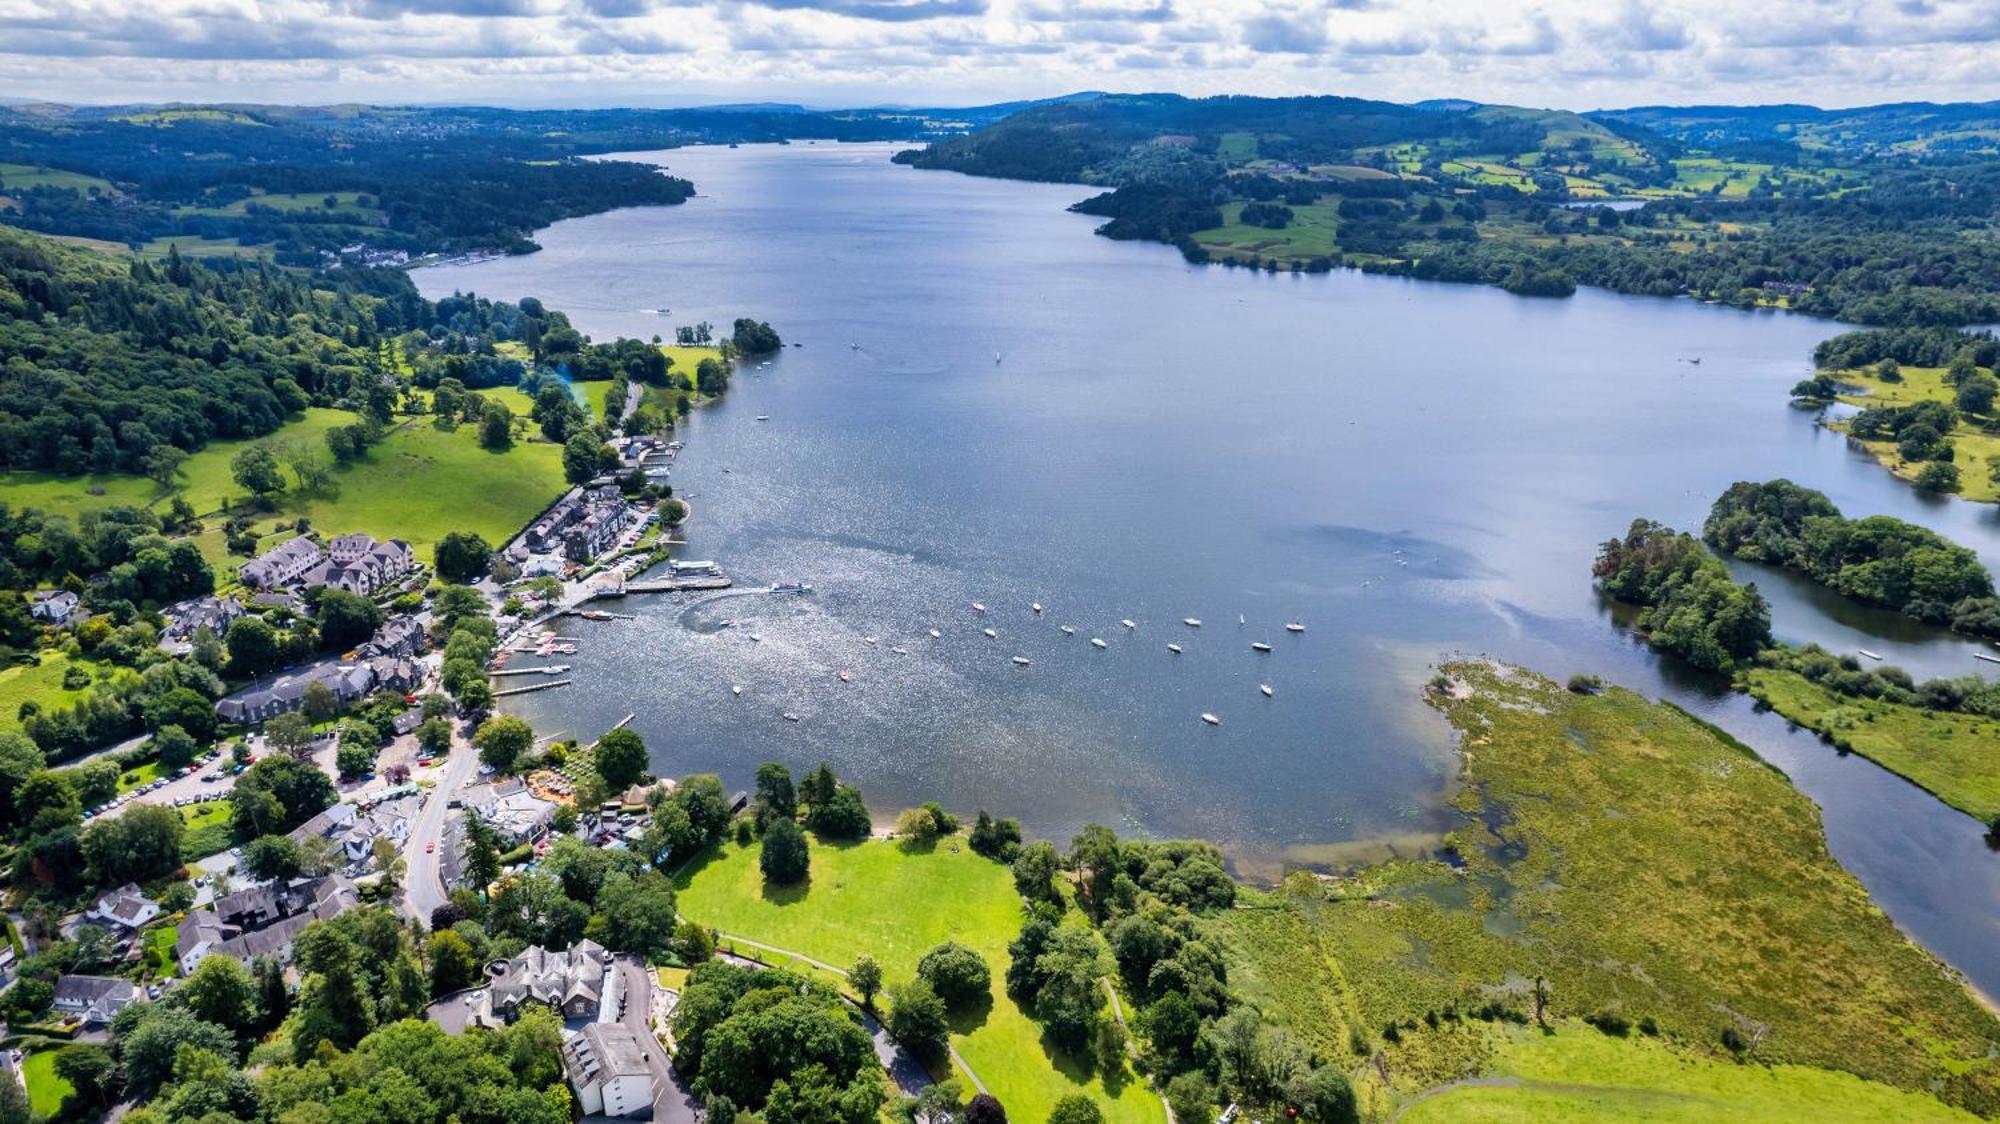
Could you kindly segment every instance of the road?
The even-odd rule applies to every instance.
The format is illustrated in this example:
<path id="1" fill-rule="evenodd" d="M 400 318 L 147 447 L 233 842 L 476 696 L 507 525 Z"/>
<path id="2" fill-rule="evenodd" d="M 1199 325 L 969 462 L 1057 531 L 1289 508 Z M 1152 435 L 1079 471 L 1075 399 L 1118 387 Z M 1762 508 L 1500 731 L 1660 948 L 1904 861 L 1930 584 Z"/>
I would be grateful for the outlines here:
<path id="1" fill-rule="evenodd" d="M 427 927 L 434 910 L 448 901 L 448 889 L 442 876 L 442 861 L 444 857 L 444 832 L 450 811 L 449 802 L 462 790 L 478 768 L 478 754 L 455 723 L 452 750 L 413 826 L 408 843 L 404 905 L 406 913 Z"/>
<path id="2" fill-rule="evenodd" d="M 700 1113 L 693 1095 L 671 1064 L 671 1059 L 654 1031 L 652 1013 L 654 999 L 659 992 L 656 976 L 640 960 L 622 955 L 617 958 L 618 969 L 625 975 L 626 1008 L 620 1020 L 638 1039 L 647 1056 L 656 1093 L 652 1118 L 655 1124 L 697 1124 Z"/>

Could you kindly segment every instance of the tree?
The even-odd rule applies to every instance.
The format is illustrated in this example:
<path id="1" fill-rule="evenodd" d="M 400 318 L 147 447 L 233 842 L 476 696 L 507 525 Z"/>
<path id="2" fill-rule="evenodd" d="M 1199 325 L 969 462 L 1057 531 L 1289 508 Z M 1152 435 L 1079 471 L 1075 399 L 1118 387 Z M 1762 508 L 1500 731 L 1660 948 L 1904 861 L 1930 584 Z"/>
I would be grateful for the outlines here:
<path id="1" fill-rule="evenodd" d="M 603 943 L 613 951 L 629 952 L 651 960 L 666 954 L 672 946 L 677 930 L 676 903 L 671 881 L 665 875 L 646 870 L 635 876 L 620 870 L 612 872 L 606 879 L 598 899 L 602 920 Z"/>
<path id="2" fill-rule="evenodd" d="M 15 798 L 18 817 L 27 823 L 31 834 L 42 834 L 78 824 L 81 817 L 81 803 L 74 788 L 63 775 L 49 770 L 41 770 L 30 775 L 16 792 Z"/>
<path id="3" fill-rule="evenodd" d="M 1056 1044 L 1073 1053 L 1083 1053 L 1095 1036 L 1098 1013 L 1105 1000 L 1098 978 L 1103 975 L 1103 956 L 1094 933 L 1076 928 L 1059 927 L 1049 940 L 1047 949 L 1037 959 L 1035 968 L 1042 981 L 1034 996 L 1033 1012 Z"/>
<path id="4" fill-rule="evenodd" d="M 2000 392 L 2000 384 L 1993 375 L 1975 373 L 1965 377 L 1959 382 L 1955 400 L 1957 407 L 1964 412 L 1983 415 L 1991 411 L 1996 397 L 1996 392 Z"/>
<path id="5" fill-rule="evenodd" d="M 807 826 L 825 839 L 848 840 L 865 838 L 872 829 L 872 821 L 858 789 L 847 784 L 838 784 L 829 798 L 813 805 L 806 819 Z"/>
<path id="6" fill-rule="evenodd" d="M 1299 1109 L 1302 1118 L 1315 1124 L 1354 1124 L 1359 1118 L 1357 1100 L 1348 1077 L 1334 1066 L 1322 1065 L 1313 1068 L 1295 1088 L 1288 1090 L 1289 1097 Z"/>
<path id="7" fill-rule="evenodd" d="M 289 832 L 334 803 L 337 795 L 331 781 L 323 771 L 313 764 L 282 756 L 267 756 L 260 759 L 240 776 L 229 797 L 234 807 L 232 821 L 238 838 L 255 838 L 263 835 Z"/>
<path id="8" fill-rule="evenodd" d="M 340 703 L 338 697 L 325 682 L 316 680 L 308 684 L 301 699 L 300 714 L 311 723 L 327 722 L 340 714 Z"/>
<path id="9" fill-rule="evenodd" d="M 532 745 L 534 738 L 533 730 L 525 720 L 511 716 L 501 716 L 486 720 L 477 729 L 472 740 L 479 751 L 481 762 L 500 773 L 511 772 Z"/>
<path id="10" fill-rule="evenodd" d="M 332 587 L 321 589 L 315 613 L 321 645 L 324 649 L 337 652 L 349 649 L 368 639 L 385 619 L 384 610 L 370 599 Z"/>
<path id="11" fill-rule="evenodd" d="M 1103 1115 L 1097 1103 L 1085 1094 L 1071 1093 L 1058 1100 L 1051 1111 L 1048 1124 L 1103 1124 Z"/>
<path id="12" fill-rule="evenodd" d="M 425 720 L 415 730 L 416 740 L 422 752 L 435 757 L 448 755 L 452 745 L 453 728 L 450 720 L 440 717 L 433 717 Z"/>
<path id="13" fill-rule="evenodd" d="M 585 429 L 570 435 L 564 443 L 563 458 L 565 477 L 571 484 L 583 484 L 616 467 L 620 461 L 618 455 L 593 429 Z"/>
<path id="14" fill-rule="evenodd" d="M 129 1088 L 142 1094 L 150 1093 L 171 1078 L 176 1056 L 183 1047 L 210 1051 L 223 1056 L 234 1056 L 236 1045 L 234 1038 L 226 1028 L 202 1020 L 186 1007 L 161 1003 L 144 1003 L 126 1009 L 133 1014 L 114 1023 L 115 1039 Z"/>
<path id="15" fill-rule="evenodd" d="M 773 823 L 767 830 L 761 844 L 759 864 L 765 880 L 780 885 L 788 885 L 805 880 L 809 871 L 809 851 L 803 834 L 794 822 L 781 820 Z"/>
<path id="16" fill-rule="evenodd" d="M 277 634 L 270 624 L 255 616 L 243 616 L 232 622 L 226 632 L 224 642 L 229 658 L 229 668 L 232 676 L 253 677 L 264 674 L 277 666 L 279 647 Z"/>
<path id="17" fill-rule="evenodd" d="M 1000 1101 L 989 1093 L 978 1093 L 964 1107 L 964 1124 L 1008 1124 L 1006 1112 Z M 1191 1120 L 1188 1124 L 1198 1124 Z"/>
<path id="18" fill-rule="evenodd" d="M 242 867 L 247 874 L 258 880 L 297 878 L 301 869 L 301 855 L 297 844 L 286 835 L 270 834 L 255 838 L 243 848 Z"/>
<path id="19" fill-rule="evenodd" d="M 227 1028 L 239 1037 L 249 1037 L 260 1024 L 260 1015 L 257 984 L 250 971 L 240 961 L 228 956 L 204 957 L 175 993 L 197 1018 Z"/>
<path id="20" fill-rule="evenodd" d="M 497 836 L 493 829 L 468 809 L 464 817 L 466 844 L 465 871 L 467 883 L 482 895 L 499 876 L 500 867 Z"/>
<path id="21" fill-rule="evenodd" d="M 258 444 L 244 448 L 233 457 L 231 463 L 232 478 L 238 486 L 260 498 L 274 495 L 285 488 L 278 459 L 269 446 Z"/>
<path id="22" fill-rule="evenodd" d="M 628 727 L 620 727 L 605 734 L 598 741 L 595 752 L 595 768 L 611 792 L 620 792 L 638 781 L 648 762 L 646 746 L 640 735 Z"/>
<path id="23" fill-rule="evenodd" d="M 188 456 L 186 452 L 172 445 L 156 444 L 148 450 L 144 466 L 145 474 L 163 489 L 171 488 Z"/>
<path id="24" fill-rule="evenodd" d="M 185 821 L 174 808 L 144 804 L 132 806 L 117 817 L 100 817 L 85 828 L 80 837 L 80 845 L 94 881 L 104 886 L 129 881 L 151 881 L 165 876 L 179 866 Z"/>
<path id="25" fill-rule="evenodd" d="M 486 401 L 480 419 L 479 440 L 481 447 L 494 451 L 503 451 L 510 448 L 513 442 L 512 435 L 513 416 L 510 409 L 503 403 L 495 401 Z"/>
<path id="26" fill-rule="evenodd" d="M 1058 901 L 1059 895 L 1055 880 L 1061 868 L 1060 859 L 1053 845 L 1046 841 L 1038 841 L 1022 850 L 1011 866 L 1017 890 L 1031 901 Z"/>
<path id="27" fill-rule="evenodd" d="M 1188 1067 L 1194 1063 L 1194 1052 L 1201 1027 L 1201 1017 L 1187 997 L 1178 992 L 1168 991 L 1145 1009 L 1142 1016 L 1142 1026 L 1156 1066 L 1165 1072 L 1174 1072 Z"/>
<path id="28" fill-rule="evenodd" d="M 897 819 L 896 834 L 910 846 L 920 849 L 927 848 L 936 842 L 938 834 L 936 820 L 926 808 L 911 808 L 902 812 Z"/>
<path id="29" fill-rule="evenodd" d="M 427 948 L 430 964 L 430 983 L 432 998 L 440 998 L 473 985 L 481 979 L 481 966 L 470 945 L 463 936 L 448 928 L 432 934 Z"/>
<path id="30" fill-rule="evenodd" d="M 1205 1075 L 1199 1072 L 1184 1072 L 1173 1077 L 1166 1085 L 1166 1100 L 1176 1120 L 1204 1123 L 1213 1119 L 1216 1100 L 1215 1088 Z"/>
<path id="31" fill-rule="evenodd" d="M 929 985 L 920 979 L 892 993 L 888 1028 L 896 1041 L 921 1058 L 933 1060 L 943 1055 L 948 1040 L 949 1024 L 946 1006 Z"/>
<path id="32" fill-rule="evenodd" d="M 1961 489 L 1961 473 L 1956 465 L 1947 461 L 1929 461 L 1919 470 L 1913 481 L 1914 485 L 1920 490 L 1937 493 L 1955 493 Z"/>
<path id="33" fill-rule="evenodd" d="M 265 726 L 264 733 L 268 748 L 295 758 L 302 758 L 310 754 L 314 738 L 312 723 L 304 712 L 290 712 L 271 719 Z"/>
<path id="34" fill-rule="evenodd" d="M 376 750 L 343 738 L 336 752 L 336 766 L 341 776 L 346 779 L 353 779 L 367 774 L 373 767 L 376 756 Z"/>
<path id="35" fill-rule="evenodd" d="M 191 761 L 198 747 L 194 738 L 178 725 L 169 724 L 159 727 L 148 745 L 163 770 L 176 771 L 186 767 Z"/>
<path id="36" fill-rule="evenodd" d="M 848 971 L 847 978 L 849 983 L 861 997 L 863 1006 L 872 1009 L 875 996 L 879 993 L 883 982 L 882 968 L 871 956 L 863 955 L 857 959 Z"/>
<path id="37" fill-rule="evenodd" d="M 788 767 L 776 762 L 766 762 L 759 765 L 756 771 L 755 817 L 760 830 L 776 819 L 797 819 L 798 799 Z"/>
<path id="38" fill-rule="evenodd" d="M 109 1051 L 99 1044 L 80 1044 L 62 1048 L 55 1056 L 54 1068 L 57 1075 L 70 1083 L 87 1103 L 101 1106 L 111 1102 L 116 1064 Z"/>
<path id="39" fill-rule="evenodd" d="M 968 840 L 973 852 L 998 861 L 1011 864 L 1020 852 L 1022 837 L 1019 821 L 1013 818 L 995 819 L 986 810 L 980 809 Z"/>
<path id="40" fill-rule="evenodd" d="M 917 973 L 949 1008 L 962 1009 L 990 996 L 991 988 L 990 970 L 984 960 L 974 950 L 953 941 L 939 945 L 926 952 L 917 965 Z"/>
<path id="41" fill-rule="evenodd" d="M 434 564 L 438 576 L 448 582 L 471 583 L 487 573 L 494 549 L 483 537 L 474 532 L 449 532 L 440 539 L 434 548 Z"/>

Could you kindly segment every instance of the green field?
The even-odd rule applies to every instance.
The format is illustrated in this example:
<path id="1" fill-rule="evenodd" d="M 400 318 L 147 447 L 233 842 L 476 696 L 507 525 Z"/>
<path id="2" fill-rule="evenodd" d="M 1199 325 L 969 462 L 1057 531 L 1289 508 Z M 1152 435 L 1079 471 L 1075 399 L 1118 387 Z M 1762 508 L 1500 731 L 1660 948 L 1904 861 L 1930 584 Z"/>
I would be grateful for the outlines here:
<path id="1" fill-rule="evenodd" d="M 93 189 L 103 192 L 113 192 L 113 186 L 107 181 L 98 177 L 58 169 L 15 163 L 0 163 L 0 194 L 13 190 L 25 190 L 38 187 L 49 187 L 86 192 Z"/>
<path id="2" fill-rule="evenodd" d="M 202 237 L 173 236 L 154 239 L 142 244 L 137 252 L 139 257 L 151 260 L 164 259 L 175 249 L 184 257 L 269 258 L 272 248 L 269 244 L 244 246 L 234 239 L 214 239 Z"/>
<path id="3" fill-rule="evenodd" d="M 54 1064 L 58 1050 L 45 1050 L 30 1054 L 22 1061 L 21 1068 L 31 1107 L 38 1118 L 51 1118 L 60 1113 L 64 1103 L 74 1091 L 73 1085 L 55 1072 Z"/>
<path id="4" fill-rule="evenodd" d="M 959 840 L 947 840 L 929 853 L 911 854 L 888 842 L 813 847 L 809 883 L 796 889 L 767 890 L 757 867 L 757 848 L 725 847 L 681 875 L 680 909 L 687 917 L 728 934 L 788 949 L 843 968 L 865 953 L 880 961 L 890 986 L 910 980 L 922 953 L 945 940 L 956 940 L 982 953 L 998 982 L 1007 965 L 1006 945 L 1017 935 L 1024 913 L 1007 868 L 966 851 Z M 1111 1124 L 1160 1124 L 1165 1117 L 1159 1101 L 1139 1079 L 1126 1079 L 1113 1097 L 1098 1078 L 1078 1073 L 1068 1060 L 1049 1056 L 1037 1027 L 997 985 L 993 1006 L 984 1016 L 959 1021 L 952 1040 L 966 1061 L 1017 1120 L 1041 1121 L 1061 1095 L 1083 1090 L 1099 1100 Z"/>
<path id="5" fill-rule="evenodd" d="M 1273 229 L 1238 222 L 1244 203 L 1234 202 L 1223 205 L 1224 226 L 1197 232 L 1191 237 L 1218 259 L 1230 256 L 1246 259 L 1253 257 L 1274 258 L 1282 262 L 1334 256 L 1338 253 L 1336 201 L 1327 201 L 1291 208 L 1295 216 L 1284 229 Z"/>
<path id="6" fill-rule="evenodd" d="M 1757 667 L 1745 675 L 1751 693 L 1792 722 L 1831 737 L 1839 748 L 1857 753 L 1912 781 L 1953 807 L 1988 823 L 2000 812 L 2000 721 L 1977 715 L 1934 710 L 1836 694 L 1794 672 Z"/>
<path id="7" fill-rule="evenodd" d="M 1217 157 L 1226 164 L 1235 165 L 1244 164 L 1258 159 L 1259 146 L 1256 134 L 1249 132 L 1231 132 L 1223 134 L 1218 138 Z"/>
<path id="8" fill-rule="evenodd" d="M 180 809 L 186 827 L 182 839 L 182 862 L 191 863 L 226 849 L 231 845 L 231 805 L 225 800 L 218 799 Z"/>
<path id="9" fill-rule="evenodd" d="M 1469 663 L 1450 666 L 1451 699 L 1434 698 L 1460 733 L 1464 765 L 1455 804 L 1468 820 L 1447 837 L 1458 862 L 1390 861 L 1333 883 L 1296 875 L 1277 895 L 1245 895 L 1244 907 L 1206 923 L 1231 952 L 1231 984 L 1329 1056 L 1371 1061 L 1362 1089 L 1376 1106 L 1483 1070 L 1492 1060 L 1497 1025 L 1464 1015 L 1496 1001 L 1524 1018 L 1535 1008 L 1533 980 L 1544 978 L 1550 1018 L 1604 1016 L 1652 1026 L 1677 1046 L 1724 1060 L 1726 1031 L 1757 1061 L 1843 1070 L 1907 1090 L 1939 1089 L 1947 1103 L 1993 1102 L 2000 1022 L 1930 956 L 1910 942 L 1828 852 L 1816 806 L 1753 754 L 1682 712 L 1621 689 L 1582 697 L 1527 672 Z"/>
<path id="10" fill-rule="evenodd" d="M 159 778 L 161 771 L 161 764 L 156 760 L 145 762 L 121 772 L 116 790 L 121 795 Z"/>
<path id="11" fill-rule="evenodd" d="M 18 714 L 21 703 L 32 701 L 47 709 L 70 706 L 89 695 L 90 688 L 69 691 L 63 687 L 64 673 L 74 662 L 92 672 L 94 678 L 108 671 L 108 666 L 87 660 L 73 661 L 58 650 L 42 650 L 40 663 L 34 667 L 14 666 L 0 669 L 0 731 L 18 730 L 21 725 Z"/>
<path id="12" fill-rule="evenodd" d="M 334 471 L 334 485 L 313 495 L 282 494 L 270 522 L 306 516 L 315 528 L 331 533 L 362 531 L 380 538 L 404 538 L 425 559 L 429 546 L 449 530 L 475 530 L 497 546 L 512 536 L 564 488 L 560 447 L 540 441 L 523 441 L 501 454 L 480 448 L 475 427 L 465 425 L 452 432 L 439 431 L 420 419 L 395 428 L 364 460 Z M 276 433 L 262 438 L 213 442 L 185 462 L 178 487 L 198 512 L 211 513 L 242 494 L 231 478 L 230 461 L 243 446 L 261 442 L 300 443 L 324 455 L 326 430 L 355 422 L 355 415 L 340 410 L 311 409 Z M 0 473 L 0 503 L 69 511 L 115 504 L 144 504 L 157 492 L 152 482 L 136 477 L 59 479 L 42 474 Z M 221 562 L 219 535 L 213 527 L 203 551 Z"/>
<path id="13" fill-rule="evenodd" d="M 1649 1038 L 1608 1036 L 1581 1024 L 1565 1024 L 1553 1035 L 1520 1029 L 1507 1035 L 1481 1083 L 1449 1088 L 1414 1100 L 1395 1117 L 1400 1124 L 1440 1124 L 1470 1120 L 1492 1124 L 1637 1120 L 1692 1124 L 1734 1119 L 1799 1124 L 1877 1124 L 1975 1121 L 1977 1116 L 1944 1106 L 1931 1097 L 1861 1080 L 1852 1075 L 1807 1067 L 1743 1065 L 1691 1057 Z"/>
<path id="14" fill-rule="evenodd" d="M 1859 406 L 1903 406 L 1926 400 L 1953 403 L 1956 391 L 1944 382 L 1945 368 L 1902 367 L 1900 382 L 1885 382 L 1868 373 L 1850 371 L 1828 372 L 1858 390 L 1841 396 L 1842 401 Z M 2000 503 L 2000 482 L 1993 481 L 1989 466 L 1993 458 L 2000 457 L 2000 434 L 1985 432 L 1961 416 L 1960 424 L 1949 435 L 1954 445 L 1953 463 L 1960 469 L 1962 499 Z M 1901 460 L 1894 441 L 1866 441 L 1860 443 L 1881 463 L 1904 480 L 1912 480 L 1923 464 Z"/>

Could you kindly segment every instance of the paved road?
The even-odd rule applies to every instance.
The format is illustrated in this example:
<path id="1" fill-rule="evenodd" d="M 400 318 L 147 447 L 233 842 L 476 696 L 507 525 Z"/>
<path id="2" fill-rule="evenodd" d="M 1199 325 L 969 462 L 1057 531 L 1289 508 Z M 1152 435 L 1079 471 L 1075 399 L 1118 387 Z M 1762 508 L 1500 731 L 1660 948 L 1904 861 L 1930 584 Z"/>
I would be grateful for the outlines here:
<path id="1" fill-rule="evenodd" d="M 672 1065 L 669 1055 L 656 1036 L 652 1024 L 653 1000 L 658 991 L 656 977 L 644 964 L 635 958 L 620 955 L 617 959 L 619 970 L 624 974 L 627 1003 L 621 1022 L 634 1033 L 646 1053 L 656 1092 L 652 1120 L 657 1124 L 695 1124 L 701 1117 L 693 1095 Z"/>
<path id="2" fill-rule="evenodd" d="M 434 910 L 448 901 L 448 889 L 442 876 L 445 828 L 450 811 L 448 804 L 467 783 L 478 767 L 477 751 L 463 736 L 463 730 L 454 722 L 453 747 L 412 829 L 408 843 L 404 907 L 410 916 L 427 927 Z"/>

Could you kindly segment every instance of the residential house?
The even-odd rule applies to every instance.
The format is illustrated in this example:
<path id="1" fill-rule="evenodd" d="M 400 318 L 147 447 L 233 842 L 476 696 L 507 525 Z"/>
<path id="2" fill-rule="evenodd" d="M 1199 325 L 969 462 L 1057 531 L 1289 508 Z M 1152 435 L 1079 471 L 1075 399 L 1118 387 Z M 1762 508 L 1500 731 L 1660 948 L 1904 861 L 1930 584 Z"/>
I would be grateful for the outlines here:
<path id="1" fill-rule="evenodd" d="M 337 875 L 325 878 L 302 880 L 288 884 L 273 882 L 227 895 L 214 902 L 214 909 L 190 912 L 177 929 L 176 955 L 184 974 L 191 973 L 202 959 L 211 954 L 227 955 L 247 964 L 259 956 L 270 956 L 282 962 L 289 959 L 293 940 L 312 921 L 329 919 L 359 904 L 354 883 Z"/>
<path id="2" fill-rule="evenodd" d="M 192 642 L 201 629 L 205 628 L 218 638 L 224 636 L 230 624 L 248 612 L 241 603 L 233 599 L 209 595 L 179 602 L 162 611 L 166 626 L 160 635 L 159 646 L 170 654 L 184 654 L 192 649 Z"/>
<path id="3" fill-rule="evenodd" d="M 527 547 L 536 552 L 546 552 L 558 549 L 563 545 L 563 534 L 569 526 L 581 519 L 585 513 L 585 505 L 578 496 L 566 496 L 529 527 L 524 537 Z"/>
<path id="4" fill-rule="evenodd" d="M 587 938 L 562 951 L 551 951 L 533 945 L 514 958 L 487 965 L 488 985 L 474 1000 L 470 1024 L 491 1026 L 514 1022 L 527 1004 L 537 1004 L 557 1012 L 567 1020 L 596 1019 L 605 991 L 607 977 L 617 971 L 609 952 Z"/>
<path id="5" fill-rule="evenodd" d="M 244 584 L 259 589 L 271 589 L 287 585 L 299 580 L 322 563 L 325 556 L 319 545 L 309 537 L 300 535 L 242 565 L 239 569 L 239 577 Z"/>
<path id="6" fill-rule="evenodd" d="M 621 1023 L 593 1023 L 566 1040 L 563 1047 L 564 1067 L 582 1114 L 632 1118 L 651 1117 L 655 1095 L 651 1068 L 645 1051 L 633 1030 Z"/>
<path id="7" fill-rule="evenodd" d="M 464 790 L 460 795 L 462 802 L 512 847 L 537 842 L 546 835 L 556 808 L 554 803 L 534 795 L 519 778 L 511 778 L 497 784 Z"/>
<path id="8" fill-rule="evenodd" d="M 67 621 L 79 606 L 80 598 L 76 593 L 65 590 L 37 591 L 32 597 L 31 613 L 34 618 L 50 624 L 59 625 Z"/>
<path id="9" fill-rule="evenodd" d="M 138 990 L 133 982 L 124 978 L 81 975 L 64 975 L 55 981 L 53 1008 L 63 1015 L 79 1018 L 88 1027 L 107 1026 L 119 1012 L 138 1000 Z"/>
<path id="10" fill-rule="evenodd" d="M 341 535 L 332 542 L 326 560 L 303 575 L 301 581 L 307 587 L 329 586 L 363 596 L 369 596 L 400 579 L 416 567 L 416 559 L 408 543 L 397 540 L 379 541 L 363 533 Z"/>
<path id="11" fill-rule="evenodd" d="M 362 658 L 390 657 L 412 657 L 424 651 L 428 637 L 423 623 L 416 616 L 404 614 L 389 617 L 357 651 Z"/>
<path id="12" fill-rule="evenodd" d="M 223 721 L 247 725 L 260 723 L 302 707 L 308 689 L 314 682 L 325 684 L 339 704 L 347 705 L 378 691 L 411 693 L 423 682 L 423 665 L 406 658 L 380 657 L 356 663 L 331 663 L 319 665 L 260 687 L 218 700 L 214 708 Z"/>
<path id="13" fill-rule="evenodd" d="M 101 897 L 86 913 L 87 918 L 129 930 L 137 930 L 161 915 L 161 907 L 142 893 L 136 883 L 129 883 Z"/>
<path id="14" fill-rule="evenodd" d="M 290 833 L 292 841 L 298 844 L 315 837 L 327 839 L 332 843 L 343 866 L 350 874 L 359 875 L 373 862 L 374 844 L 377 839 L 386 840 L 400 852 L 406 846 L 421 802 L 418 796 L 405 796 L 377 802 L 366 807 L 354 803 L 342 802 L 329 807 Z"/>

